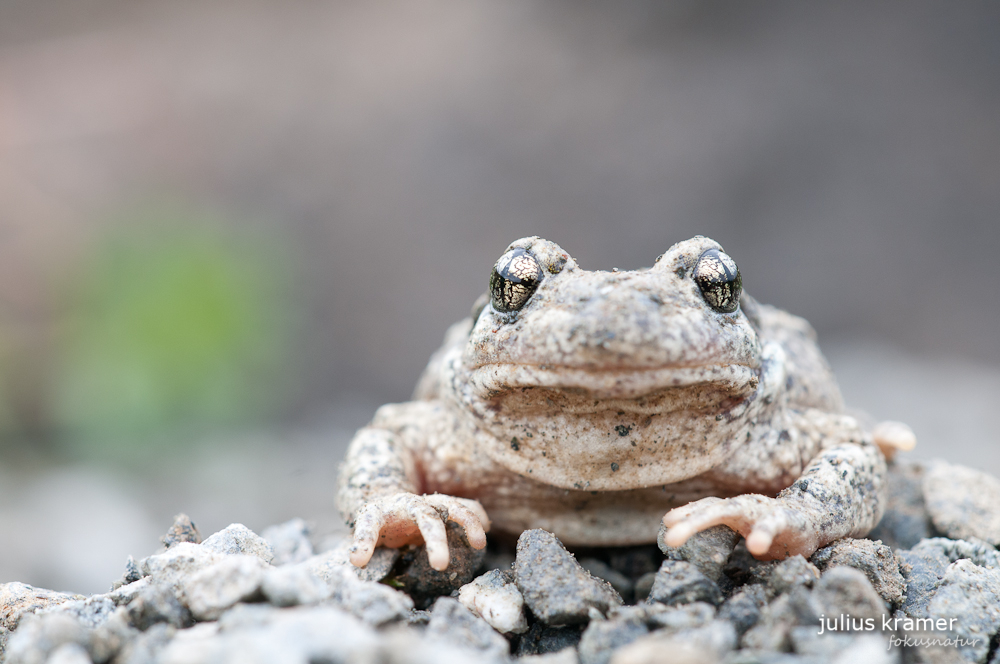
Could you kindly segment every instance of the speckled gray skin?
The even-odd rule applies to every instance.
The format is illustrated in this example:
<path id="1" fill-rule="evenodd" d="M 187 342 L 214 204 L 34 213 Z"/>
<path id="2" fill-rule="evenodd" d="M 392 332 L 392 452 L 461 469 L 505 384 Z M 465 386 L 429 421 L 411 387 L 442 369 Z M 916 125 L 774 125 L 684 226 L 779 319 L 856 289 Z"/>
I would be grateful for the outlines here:
<path id="1" fill-rule="evenodd" d="M 742 296 L 739 308 L 729 314 L 712 309 L 692 275 L 703 253 L 721 246 L 701 236 L 672 246 L 650 269 L 624 272 L 585 271 L 556 244 L 532 236 L 510 244 L 535 258 L 543 274 L 537 288 L 519 311 L 500 312 L 490 303 L 449 330 L 444 347 L 433 356 L 411 403 L 385 405 L 354 439 L 341 470 L 337 503 L 356 533 L 352 562 L 363 566 L 376 545 L 395 547 L 424 540 L 432 565 L 442 570 L 449 561 L 442 518 L 463 524 L 473 547 L 483 546 L 489 527 L 513 533 L 543 527 L 570 545 L 625 545 L 654 542 L 661 517 L 669 528 L 665 543 L 678 547 L 693 533 L 724 523 L 747 537 L 748 550 L 763 559 L 805 555 L 842 536 L 864 536 L 881 518 L 885 460 L 855 419 L 843 413 L 840 393 L 806 321 Z"/>

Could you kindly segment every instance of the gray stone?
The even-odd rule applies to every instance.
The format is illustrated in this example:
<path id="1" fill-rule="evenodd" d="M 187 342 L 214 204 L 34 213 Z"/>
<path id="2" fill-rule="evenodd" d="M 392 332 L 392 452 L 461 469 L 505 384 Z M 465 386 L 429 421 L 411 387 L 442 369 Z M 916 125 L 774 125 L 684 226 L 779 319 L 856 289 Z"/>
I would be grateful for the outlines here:
<path id="1" fill-rule="evenodd" d="M 765 651 L 786 651 L 790 649 L 790 632 L 795 626 L 806 625 L 818 630 L 819 617 L 824 611 L 818 600 L 804 585 L 799 585 L 780 595 L 769 604 L 763 607 L 757 623 L 744 634 L 741 641 L 743 648 Z"/>
<path id="2" fill-rule="evenodd" d="M 53 650 L 46 661 L 46 664 L 93 664 L 86 648 L 76 643 L 71 642 L 62 645 Z"/>
<path id="3" fill-rule="evenodd" d="M 471 612 L 455 599 L 443 597 L 435 601 L 431 611 L 431 618 L 427 626 L 425 634 L 428 639 L 461 646 L 476 651 L 485 657 L 495 659 L 505 659 L 509 652 L 509 643 L 484 620 Z"/>
<path id="4" fill-rule="evenodd" d="M 756 624 L 760 617 L 762 609 L 766 604 L 767 598 L 765 588 L 760 584 L 747 586 L 727 599 L 719 608 L 718 617 L 723 620 L 727 620 L 732 623 L 738 634 L 740 636 Z"/>
<path id="5" fill-rule="evenodd" d="M 519 658 L 519 664 L 579 664 L 579 656 L 574 648 L 566 648 L 561 650 L 544 654 L 527 655 Z"/>
<path id="6" fill-rule="evenodd" d="M 120 605 L 102 625 L 92 631 L 90 637 L 90 646 L 89 651 L 92 659 L 96 662 L 109 662 L 139 636 L 140 632 L 131 625 L 126 607 Z"/>
<path id="7" fill-rule="evenodd" d="M 143 577 L 135 581 L 124 585 L 120 585 L 111 591 L 102 595 L 110 600 L 118 606 L 123 606 L 128 604 L 134 600 L 140 593 L 152 583 L 151 577 Z"/>
<path id="8" fill-rule="evenodd" d="M 331 590 L 331 597 L 330 601 L 350 612 L 368 624 L 378 626 L 393 622 L 405 621 L 414 607 L 412 599 L 406 595 L 384 584 L 360 580 L 354 572 L 346 567 L 337 565 L 331 568 L 329 576 L 326 580 Z"/>
<path id="9" fill-rule="evenodd" d="M 934 619 L 955 619 L 953 635 L 969 641 L 978 640 L 975 645 L 964 645 L 959 648 L 963 656 L 970 661 L 985 662 L 990 648 L 990 639 L 1000 628 L 1000 571 L 983 569 L 965 558 L 949 565 L 940 585 L 927 606 L 927 617 Z"/>
<path id="10" fill-rule="evenodd" d="M 656 572 L 647 572 L 637 579 L 634 584 L 633 597 L 636 602 L 641 602 L 648 599 L 651 590 L 656 578 Z"/>
<path id="11" fill-rule="evenodd" d="M 1000 502 L 1000 479 L 971 468 L 938 461 L 928 465 L 923 483 L 924 495 L 928 512 L 936 529 L 951 538 L 956 539 L 978 538 L 994 546 L 1000 545 L 1000 510 L 996 510 Z"/>
<path id="12" fill-rule="evenodd" d="M 643 603 L 636 605 L 626 605 L 613 607 L 608 611 L 607 616 L 602 616 L 595 619 L 604 620 L 636 620 L 644 623 L 651 627 L 650 622 L 656 615 L 674 610 L 677 607 L 671 607 L 658 603 Z"/>
<path id="13" fill-rule="evenodd" d="M 279 567 L 270 568 L 265 571 L 261 589 L 265 597 L 271 604 L 281 607 L 315 604 L 331 597 L 331 590 L 328 584 L 312 572 L 309 567 L 299 564 Z"/>
<path id="14" fill-rule="evenodd" d="M 884 514 L 879 524 L 868 536 L 871 540 L 880 540 L 894 549 L 907 549 L 916 545 L 920 540 L 933 536 L 933 528 L 926 507 L 923 490 L 924 468 L 922 464 L 898 459 L 889 463 L 886 481 L 887 500 Z"/>
<path id="15" fill-rule="evenodd" d="M 604 613 L 611 607 L 623 604 L 620 596 L 608 582 L 595 578 L 582 568 L 575 559 L 552 534 L 539 529 L 525 531 L 518 540 L 515 567 L 516 584 L 531 612 L 544 623 L 554 625 L 586 622 L 590 618 L 592 608 Z"/>
<path id="16" fill-rule="evenodd" d="M 54 650 L 66 644 L 76 644 L 85 648 L 89 641 L 89 636 L 85 627 L 70 614 L 51 613 L 43 615 L 26 614 L 22 616 L 18 628 L 10 636 L 7 642 L 4 661 L 8 664 L 43 664 Z"/>
<path id="17" fill-rule="evenodd" d="M 467 664 L 471 662 L 482 662 L 490 664 L 499 664 L 511 661 L 507 655 L 501 656 L 470 648 L 467 644 L 447 641 L 431 635 L 397 627 L 386 631 L 388 638 L 381 645 L 379 654 L 382 658 L 378 663 L 393 664 Z"/>
<path id="18" fill-rule="evenodd" d="M 673 641 L 679 645 L 684 644 L 694 645 L 699 651 L 706 652 L 714 656 L 712 659 L 720 659 L 726 654 L 736 649 L 739 639 L 735 627 L 728 621 L 715 620 L 705 625 L 680 630 L 675 633 Z"/>
<path id="19" fill-rule="evenodd" d="M 196 544 L 201 543 L 202 540 L 201 535 L 194 523 L 187 515 L 182 513 L 175 516 L 173 525 L 161 539 L 162 543 L 167 550 L 177 544 L 184 542 Z"/>
<path id="20" fill-rule="evenodd" d="M 172 639 L 177 631 L 175 627 L 166 623 L 161 622 L 151 626 L 148 630 L 137 635 L 132 639 L 124 643 L 114 662 L 116 664 L 120 662 L 124 664 L 160 664 L 160 654 Z"/>
<path id="21" fill-rule="evenodd" d="M 716 526 L 694 534 L 680 547 L 669 547 L 663 542 L 667 528 L 661 523 L 657 539 L 657 545 L 668 559 L 690 562 L 713 582 L 718 582 L 722 576 L 724 567 L 740 538 L 739 534 L 725 525 Z"/>
<path id="22" fill-rule="evenodd" d="M 551 626 L 537 621 L 530 625 L 528 631 L 519 637 L 515 654 L 519 658 L 530 655 L 540 655 L 558 652 L 567 649 L 575 649 L 581 638 L 583 631 L 583 626 L 579 624 L 562 626 Z"/>
<path id="23" fill-rule="evenodd" d="M 479 550 L 473 549 L 469 544 L 463 529 L 459 524 L 449 521 L 445 523 L 450 559 L 448 567 L 443 571 L 435 570 L 430 565 L 425 545 L 413 546 L 402 549 L 391 578 L 393 587 L 400 588 L 413 598 L 418 607 L 424 608 L 430 605 L 438 596 L 449 595 L 474 579 L 484 559 L 485 549 Z"/>
<path id="24" fill-rule="evenodd" d="M 270 544 L 264 539 L 243 525 L 238 523 L 229 525 L 224 529 L 215 533 L 203 541 L 201 546 L 210 551 L 227 555 L 240 554 L 251 555 L 260 559 L 265 563 L 270 563 L 274 558 L 274 552 Z"/>
<path id="25" fill-rule="evenodd" d="M 899 664 L 901 658 L 898 648 L 891 652 L 887 647 L 886 637 L 869 632 L 857 636 L 833 657 L 833 664 Z M 951 651 L 945 659 L 939 661 L 943 663 L 951 660 L 955 653 Z"/>
<path id="26" fill-rule="evenodd" d="M 426 610 L 413 609 L 407 617 L 406 625 L 420 627 L 425 627 L 429 622 L 431 615 L 430 611 Z"/>
<path id="27" fill-rule="evenodd" d="M 787 592 L 796 587 L 801 586 L 812 588 L 814 584 L 820 577 L 820 571 L 811 563 L 807 561 L 800 555 L 796 555 L 779 562 L 773 566 L 767 579 L 766 588 L 769 597 L 774 597 Z"/>
<path id="28" fill-rule="evenodd" d="M 116 604 L 109 598 L 100 595 L 96 595 L 80 600 L 75 600 L 39 609 L 36 613 L 40 615 L 48 613 L 61 613 L 75 618 L 87 629 L 92 630 L 104 624 L 116 609 Z"/>
<path id="29" fill-rule="evenodd" d="M 197 544 L 183 542 L 175 545 L 163 553 L 151 555 L 138 563 L 143 575 L 152 577 L 151 583 L 158 585 L 167 585 L 177 587 L 189 576 L 220 561 L 224 554 Z"/>
<path id="30" fill-rule="evenodd" d="M 314 553 L 310 538 L 310 529 L 307 523 L 301 518 L 295 518 L 281 524 L 271 526 L 263 530 L 261 535 L 271 546 L 274 553 L 272 564 L 277 565 L 292 564 L 302 562 L 312 557 Z"/>
<path id="31" fill-rule="evenodd" d="M 707 602 L 714 605 L 722 604 L 724 598 L 718 586 L 704 575 L 694 564 L 688 562 L 668 559 L 663 562 L 657 574 L 649 595 L 649 601 L 659 602 L 670 605 L 683 604 L 694 602 Z"/>
<path id="32" fill-rule="evenodd" d="M 353 541 L 345 540 L 335 548 L 307 559 L 303 564 L 309 567 L 316 575 L 325 580 L 338 568 L 347 568 L 360 579 L 364 581 L 381 581 L 389 574 L 399 557 L 399 549 L 376 548 L 368 564 L 362 568 L 355 567 L 349 560 L 349 549 Z"/>
<path id="33" fill-rule="evenodd" d="M 640 639 L 614 656 L 611 661 L 657 661 L 655 654 L 659 650 L 661 660 L 664 652 L 670 653 L 671 661 L 675 659 L 696 662 L 716 662 L 736 647 L 740 637 L 731 621 L 716 619 L 716 608 L 710 604 L 697 602 L 677 607 L 665 607 L 658 605 L 662 610 L 650 612 L 645 623 L 652 630 L 649 636 Z M 693 649 L 689 656 L 681 657 L 689 649 Z"/>
<path id="34" fill-rule="evenodd" d="M 524 601 L 514 581 L 513 571 L 491 570 L 459 589 L 458 598 L 459 602 L 476 615 L 481 617 L 501 634 L 526 632 L 528 627 L 524 609 Z"/>
<path id="35" fill-rule="evenodd" d="M 646 546 L 613 548 L 607 550 L 607 558 L 609 566 L 631 579 L 636 579 L 647 573 L 656 571 L 663 559 L 663 555 L 655 545 L 644 545 Z"/>
<path id="36" fill-rule="evenodd" d="M 410 629 L 395 627 L 387 630 L 377 652 L 378 664 L 468 664 L 472 662 L 480 662 L 497 664 L 510 661 L 506 656 L 493 656 L 481 650 L 472 649 L 466 644 L 449 642 L 433 636 L 428 636 Z M 350 664 L 368 663 L 373 660 L 369 658 L 356 660 Z"/>
<path id="37" fill-rule="evenodd" d="M 593 576 L 604 580 L 611 584 L 614 589 L 626 600 L 632 597 L 634 593 L 634 584 L 629 578 L 606 563 L 594 558 L 586 558 L 579 561 L 580 565 Z"/>
<path id="38" fill-rule="evenodd" d="M 976 565 L 990 569 L 1000 569 L 1000 554 L 995 547 L 984 542 L 976 540 L 967 541 L 942 538 L 932 538 L 919 543 L 914 549 L 920 551 L 933 549 L 940 552 L 952 563 L 964 558 L 969 559 Z"/>
<path id="39" fill-rule="evenodd" d="M 717 613 L 716 609 L 713 605 L 702 602 L 696 602 L 689 604 L 668 607 L 658 604 L 648 605 L 644 607 L 636 607 L 646 609 L 645 621 L 650 628 L 655 630 L 664 629 L 674 632 L 702 627 L 712 622 Z M 617 609 L 610 614 L 616 616 Z"/>
<path id="40" fill-rule="evenodd" d="M 251 555 L 237 554 L 228 556 L 215 564 L 197 572 L 184 581 L 182 588 L 184 600 L 194 618 L 198 620 L 215 620 L 226 610 L 239 602 L 251 600 L 259 595 L 265 571 L 268 567 L 260 558 Z"/>
<path id="41" fill-rule="evenodd" d="M 856 637 L 856 633 L 838 632 L 824 630 L 822 635 L 816 625 L 792 627 L 789 633 L 789 638 L 792 650 L 797 654 L 806 655 L 825 655 L 843 650 L 849 646 Z"/>
<path id="42" fill-rule="evenodd" d="M 906 585 L 899 568 L 900 562 L 890 548 L 879 541 L 845 538 L 819 550 L 812 556 L 811 561 L 822 571 L 839 566 L 851 567 L 864 573 L 880 596 L 892 607 L 897 607 L 902 603 Z"/>
<path id="43" fill-rule="evenodd" d="M 906 582 L 905 599 L 902 606 L 903 612 L 907 615 L 916 617 L 925 615 L 927 606 L 938 587 L 950 562 L 940 551 L 919 551 L 915 549 L 910 551 L 904 551 L 899 554 L 902 561 L 901 572 Z"/>
<path id="44" fill-rule="evenodd" d="M 625 619 L 601 620 L 591 621 L 582 635 L 578 649 L 581 664 L 607 664 L 610 660 L 614 651 L 646 635 L 650 631 L 644 622 L 635 617 Z"/>
<path id="45" fill-rule="evenodd" d="M 142 590 L 134 600 L 127 605 L 126 609 L 130 624 L 141 631 L 146 631 L 156 624 L 165 623 L 180 629 L 191 625 L 194 620 L 189 610 L 177 597 L 178 590 L 169 585 L 152 583 Z"/>
<path id="46" fill-rule="evenodd" d="M 217 623 L 203 623 L 176 633 L 160 654 L 157 664 L 265 664 L 291 662 L 375 662 L 390 661 L 384 654 L 374 630 L 339 608 L 331 606 L 297 607 L 280 609 L 264 604 L 240 604 L 225 613 Z"/>
<path id="47" fill-rule="evenodd" d="M 746 548 L 745 541 L 741 540 L 734 549 L 724 569 L 725 577 L 737 587 L 756 584 L 766 584 L 775 566 L 780 563 L 773 561 L 760 561 L 753 557 Z"/>
<path id="48" fill-rule="evenodd" d="M 888 612 L 886 604 L 872 586 L 865 574 L 851 567 L 842 567 L 828 568 L 815 587 L 815 597 L 824 615 L 831 616 L 849 615 L 858 619 L 871 618 L 880 624 L 882 616 Z"/>
<path id="49" fill-rule="evenodd" d="M 734 628 L 730 623 L 723 621 L 714 621 L 701 626 L 677 630 L 664 629 L 649 633 L 616 650 L 611 657 L 611 664 L 656 664 L 667 660 L 673 664 L 716 664 L 737 646 L 737 636 Z"/>
<path id="50" fill-rule="evenodd" d="M 162 650 L 154 654 L 156 664 L 208 664 L 213 663 L 226 664 L 237 661 L 255 664 L 269 655 L 276 655 L 267 643 L 254 643 L 251 634 L 243 634 L 243 639 L 236 641 L 234 633 L 228 639 L 220 634 L 218 623 L 202 623 L 175 633 L 172 639 L 166 643 Z"/>
<path id="51" fill-rule="evenodd" d="M 143 573 L 139 565 L 131 555 L 126 559 L 126 568 L 121 577 L 111 585 L 112 591 L 116 590 L 121 587 L 138 581 L 144 577 Z"/>
<path id="52" fill-rule="evenodd" d="M 940 538 L 925 539 L 908 551 L 902 551 L 897 554 L 902 562 L 900 569 L 906 583 L 906 597 L 902 607 L 906 614 L 913 617 L 926 617 L 928 604 L 940 585 L 950 564 L 964 558 L 969 559 L 975 564 L 986 569 L 1000 569 L 997 551 L 985 543 L 970 542 Z"/>

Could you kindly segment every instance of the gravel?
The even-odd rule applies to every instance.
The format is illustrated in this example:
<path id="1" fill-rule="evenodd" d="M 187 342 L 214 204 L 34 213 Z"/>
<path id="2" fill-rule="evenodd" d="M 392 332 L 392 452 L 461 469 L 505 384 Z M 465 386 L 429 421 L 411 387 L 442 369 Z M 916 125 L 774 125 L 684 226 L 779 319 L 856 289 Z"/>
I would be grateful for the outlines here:
<path id="1" fill-rule="evenodd" d="M 194 623 L 194 619 L 189 609 L 180 601 L 174 588 L 161 584 L 148 584 L 126 608 L 130 624 L 141 630 L 145 631 L 154 625 L 164 623 L 180 629 L 188 627 Z"/>
<path id="2" fill-rule="evenodd" d="M 183 582 L 182 587 L 185 602 L 195 620 L 208 621 L 217 619 L 228 609 L 238 603 L 250 600 L 260 594 L 266 566 L 258 557 L 241 554 L 228 556 L 219 562 L 196 573 Z"/>
<path id="3" fill-rule="evenodd" d="M 509 642 L 484 620 L 467 609 L 457 600 L 447 597 L 441 597 L 435 601 L 431 611 L 431 617 L 425 632 L 426 638 L 459 646 L 477 652 L 478 659 L 495 660 L 507 659 L 509 652 Z"/>
<path id="4" fill-rule="evenodd" d="M 968 661 L 985 662 L 990 649 L 991 638 L 1000 630 L 1000 572 L 983 568 L 966 559 L 960 559 L 948 567 L 937 591 L 927 605 L 926 616 L 933 619 L 955 619 L 949 632 L 955 636 L 974 643 L 960 646 L 959 651 Z"/>
<path id="5" fill-rule="evenodd" d="M 175 516 L 173 525 L 161 539 L 163 546 L 168 549 L 177 544 L 184 542 L 198 544 L 202 542 L 202 537 L 196 526 L 191 519 L 187 515 L 182 513 Z"/>
<path id="6" fill-rule="evenodd" d="M 893 549 L 908 549 L 916 545 L 923 539 L 934 536 L 934 527 L 927 512 L 923 484 L 925 473 L 925 465 L 899 460 L 893 463 L 888 477 L 887 486 L 888 498 L 884 515 L 877 527 L 868 535 L 869 539 L 882 541 Z"/>
<path id="7" fill-rule="evenodd" d="M 880 596 L 893 607 L 897 607 L 902 603 L 906 588 L 905 582 L 899 570 L 900 561 L 890 548 L 878 540 L 844 538 L 818 551 L 809 559 L 820 571 L 839 566 L 851 567 L 864 573 Z"/>
<path id="8" fill-rule="evenodd" d="M 690 562 L 706 577 L 714 582 L 718 582 L 722 576 L 724 567 L 740 538 L 738 534 L 727 526 L 717 526 L 695 534 L 681 547 L 669 547 L 664 542 L 665 526 L 661 523 L 657 539 L 658 546 L 667 559 Z"/>
<path id="9" fill-rule="evenodd" d="M 518 538 L 515 566 L 516 584 L 532 614 L 546 624 L 557 625 L 588 622 L 595 612 L 602 614 L 607 612 L 610 607 L 622 605 L 622 599 L 608 582 L 594 577 L 582 567 L 554 535 L 543 530 L 535 529 L 526 531 Z"/>
<path id="10" fill-rule="evenodd" d="M 722 603 L 724 599 L 721 591 L 717 585 L 707 577 L 691 562 L 667 559 L 663 562 L 656 576 L 648 597 L 649 601 L 658 602 L 666 604 L 683 604 L 701 601 L 707 602 L 717 605 Z"/>
<path id="11" fill-rule="evenodd" d="M 811 589 L 820 577 L 820 572 L 818 568 L 804 559 L 801 555 L 795 555 L 772 566 L 767 578 L 766 587 L 768 594 L 772 598 L 788 592 L 799 586 Z"/>
<path id="12" fill-rule="evenodd" d="M 591 621 L 583 634 L 579 644 L 579 657 L 581 664 L 608 664 L 614 651 L 633 642 L 649 633 L 649 628 L 638 617 L 628 617 L 619 619 Z"/>
<path id="13" fill-rule="evenodd" d="M 929 464 L 924 477 L 923 486 L 927 510 L 935 528 L 941 533 L 952 539 L 963 539 L 978 538 L 996 547 L 1000 543 L 1000 510 L 996 509 L 1000 501 L 1000 480 L 978 470 L 939 461 Z"/>
<path id="14" fill-rule="evenodd" d="M 399 549 L 377 548 L 373 553 L 372 558 L 364 568 L 357 568 L 349 563 L 349 549 L 351 542 L 343 541 L 331 550 L 311 557 L 302 562 L 318 576 L 323 579 L 328 579 L 333 571 L 345 567 L 351 569 L 361 580 L 370 581 L 381 581 L 389 575 L 400 556 Z"/>
<path id="15" fill-rule="evenodd" d="M 226 555 L 241 554 L 256 556 L 265 563 L 271 563 L 274 558 L 274 552 L 269 542 L 241 524 L 233 524 L 207 538 L 202 544 L 204 549 Z"/>
<path id="16" fill-rule="evenodd" d="M 348 566 L 343 566 L 338 569 L 334 569 L 326 580 L 331 590 L 331 602 L 348 611 L 366 623 L 373 626 L 381 626 L 405 620 L 414 607 L 414 602 L 408 595 L 380 583 L 359 579 Z"/>
<path id="17" fill-rule="evenodd" d="M 159 664 L 321 662 L 408 664 L 522 660 L 527 664 L 642 664 L 665 661 L 693 664 L 907 664 L 919 662 L 1000 662 L 1000 559 L 984 504 L 992 480 L 975 471 L 937 463 L 927 466 L 897 462 L 890 465 L 890 500 L 884 521 L 869 538 L 843 539 L 819 550 L 807 561 L 799 555 L 780 562 L 757 562 L 729 528 L 714 528 L 679 548 L 630 547 L 582 552 L 581 563 L 552 534 L 536 529 L 521 534 L 513 559 L 502 543 L 492 543 L 489 552 L 470 552 L 459 529 L 452 529 L 454 566 L 436 576 L 426 571 L 424 548 L 378 549 L 366 569 L 354 568 L 347 560 L 347 541 L 333 541 L 327 551 L 314 552 L 308 524 L 297 518 L 267 529 L 263 537 L 236 523 L 202 541 L 189 517 L 179 515 L 152 555 L 126 561 L 124 572 L 109 592 L 85 597 L 13 583 L 0 584 L 0 654 L 5 662 L 49 664 Z"/>
<path id="18" fill-rule="evenodd" d="M 261 590 L 264 596 L 271 604 L 281 607 L 316 604 L 330 597 L 332 593 L 330 585 L 314 573 L 308 566 L 300 564 L 283 566 L 266 569 L 261 585 Z"/>
<path id="19" fill-rule="evenodd" d="M 266 528 L 261 534 L 271 547 L 275 557 L 271 562 L 276 565 L 283 565 L 302 562 L 312 557 L 314 552 L 310 537 L 312 528 L 301 518 L 294 518 L 284 523 Z"/>

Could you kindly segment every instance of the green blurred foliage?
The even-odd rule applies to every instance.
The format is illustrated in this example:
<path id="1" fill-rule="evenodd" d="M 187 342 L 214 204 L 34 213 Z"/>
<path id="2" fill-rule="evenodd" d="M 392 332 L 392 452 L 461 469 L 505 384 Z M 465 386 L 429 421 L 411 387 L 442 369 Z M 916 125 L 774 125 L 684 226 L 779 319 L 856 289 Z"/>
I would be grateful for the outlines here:
<path id="1" fill-rule="evenodd" d="M 64 440 L 77 447 L 123 449 L 155 446 L 156 441 L 180 439 L 186 431 L 258 424 L 281 413 L 288 401 L 292 375 L 289 350 L 295 312 L 289 297 L 291 263 L 275 243 L 235 236 L 217 224 L 172 218 L 167 221 L 140 221 L 118 228 L 99 241 L 70 284 L 58 333 L 58 360 L 53 368 L 52 418 Z"/>

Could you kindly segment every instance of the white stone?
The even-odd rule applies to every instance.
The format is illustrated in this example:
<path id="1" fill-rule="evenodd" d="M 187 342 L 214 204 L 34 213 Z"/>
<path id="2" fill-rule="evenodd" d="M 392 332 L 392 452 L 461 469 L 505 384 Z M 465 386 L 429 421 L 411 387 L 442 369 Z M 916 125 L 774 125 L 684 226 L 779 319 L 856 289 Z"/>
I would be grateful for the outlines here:
<path id="1" fill-rule="evenodd" d="M 144 575 L 153 577 L 153 583 L 178 586 L 189 576 L 201 570 L 214 564 L 224 558 L 222 554 L 198 544 L 184 542 L 175 545 L 163 553 L 152 555 L 140 561 L 139 566 Z"/>
<path id="2" fill-rule="evenodd" d="M 528 629 L 524 608 L 524 600 L 516 585 L 505 578 L 501 570 L 494 570 L 482 575 L 459 590 L 458 600 L 468 609 L 482 618 L 500 633 L 523 633 Z"/>
<path id="3" fill-rule="evenodd" d="M 243 554 L 256 556 L 266 563 L 270 563 L 274 558 L 274 552 L 271 546 L 265 539 L 258 535 L 242 524 L 234 523 L 215 533 L 202 542 L 201 546 L 209 550 L 222 554 Z"/>
<path id="4" fill-rule="evenodd" d="M 331 590 L 327 583 L 316 575 L 306 566 L 299 564 L 271 568 L 265 571 L 262 586 L 262 590 L 267 600 L 276 606 L 289 606 L 315 604 L 330 597 Z"/>
<path id="5" fill-rule="evenodd" d="M 227 609 L 239 602 L 250 598 L 259 592 L 267 566 L 258 557 L 246 555 L 234 555 L 225 558 L 217 563 L 200 571 L 184 582 L 182 586 L 186 604 L 195 618 L 201 620 L 215 620 Z"/>

